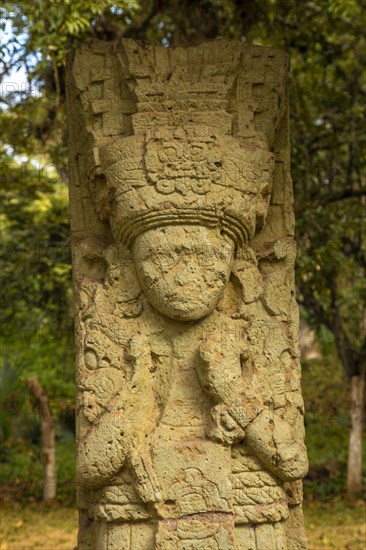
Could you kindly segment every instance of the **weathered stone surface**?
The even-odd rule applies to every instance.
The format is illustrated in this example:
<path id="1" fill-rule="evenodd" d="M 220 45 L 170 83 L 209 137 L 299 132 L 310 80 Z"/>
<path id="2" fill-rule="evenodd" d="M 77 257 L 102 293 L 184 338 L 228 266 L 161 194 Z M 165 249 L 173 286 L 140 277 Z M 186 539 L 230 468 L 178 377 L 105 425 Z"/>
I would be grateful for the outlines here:
<path id="1" fill-rule="evenodd" d="M 70 61 L 68 71 L 68 109 L 71 179 L 70 195 L 76 301 L 78 406 L 77 415 L 79 506 L 80 512 L 79 549 L 138 550 L 290 550 L 306 548 L 301 511 L 301 480 L 307 470 L 300 378 L 297 307 L 294 296 L 294 268 L 295 252 L 287 118 L 287 56 L 281 52 L 238 42 L 214 41 L 196 47 L 168 49 L 142 45 L 129 39 L 113 43 L 98 42 L 80 47 Z"/>

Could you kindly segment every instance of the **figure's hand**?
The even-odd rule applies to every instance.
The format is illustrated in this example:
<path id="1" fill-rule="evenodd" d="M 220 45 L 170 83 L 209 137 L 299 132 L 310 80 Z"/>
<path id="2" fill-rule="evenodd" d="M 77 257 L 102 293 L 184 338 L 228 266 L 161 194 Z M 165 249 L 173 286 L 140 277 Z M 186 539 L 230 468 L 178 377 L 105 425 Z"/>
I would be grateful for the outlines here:
<path id="1" fill-rule="evenodd" d="M 224 334 L 217 333 L 209 335 L 199 348 L 199 355 L 197 363 L 197 372 L 203 387 L 216 404 L 211 411 L 211 419 L 208 434 L 211 438 L 226 444 L 233 444 L 242 440 L 245 436 L 245 428 L 263 409 L 263 405 L 258 398 L 255 389 L 243 378 L 241 365 L 241 361 L 244 351 L 232 334 Z"/>
<path id="2" fill-rule="evenodd" d="M 216 332 L 208 336 L 199 347 L 197 366 L 197 371 L 202 385 L 205 390 L 212 398 L 215 402 L 231 403 L 235 397 L 239 395 L 243 388 L 240 359 L 240 348 L 233 335 Z"/>
<path id="3" fill-rule="evenodd" d="M 158 503 L 162 498 L 161 487 L 153 466 L 151 454 L 151 449 L 149 441 L 137 447 L 132 446 L 129 455 L 129 463 L 132 469 L 136 482 L 137 489 L 143 501 L 145 502 Z"/>
<path id="4" fill-rule="evenodd" d="M 292 481 L 300 479 L 306 475 L 308 468 L 308 462 L 306 450 L 303 440 L 303 436 L 299 425 L 292 425 L 284 419 L 279 416 L 276 412 L 269 409 L 264 409 L 247 428 L 247 442 L 251 448 L 264 465 L 281 479 L 285 481 Z"/>
<path id="5" fill-rule="evenodd" d="M 230 414 L 227 408 L 224 404 L 219 404 L 211 409 L 211 418 L 209 423 L 208 432 L 209 437 L 214 440 L 227 445 L 231 445 L 244 439 L 245 433 L 243 429 Z"/>
<path id="6" fill-rule="evenodd" d="M 140 334 L 130 340 L 125 357 L 130 366 L 130 380 L 127 380 L 121 394 L 121 401 L 125 400 L 126 417 L 125 422 L 126 427 L 133 438 L 133 443 L 136 448 L 145 441 L 145 438 L 155 429 L 157 418 L 157 411 L 153 389 L 151 382 L 151 358 L 150 349 L 147 341 Z"/>
<path id="7" fill-rule="evenodd" d="M 156 425 L 156 418 L 157 412 L 149 372 L 151 359 L 148 346 L 137 337 L 131 341 L 125 355 L 126 363 L 126 383 L 104 407 L 104 411 L 95 421 L 79 444 L 77 473 L 79 482 L 86 487 L 98 487 L 108 482 L 124 465 L 127 458 L 132 456 L 131 453 L 138 454 L 145 440 L 153 431 Z"/>

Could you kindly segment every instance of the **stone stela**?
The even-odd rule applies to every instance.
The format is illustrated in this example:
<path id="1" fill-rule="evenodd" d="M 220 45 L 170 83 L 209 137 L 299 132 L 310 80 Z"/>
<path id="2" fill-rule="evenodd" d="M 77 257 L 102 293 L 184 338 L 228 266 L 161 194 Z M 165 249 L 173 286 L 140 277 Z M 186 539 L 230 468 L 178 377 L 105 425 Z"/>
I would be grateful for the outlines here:
<path id="1" fill-rule="evenodd" d="M 302 480 L 308 468 L 304 439 L 303 402 L 301 397 L 297 307 L 294 294 L 295 245 L 292 190 L 290 174 L 287 89 L 288 58 L 282 51 L 225 40 L 210 41 L 194 47 L 163 48 L 125 39 L 115 42 L 95 42 L 80 46 L 68 61 L 68 116 L 71 184 L 70 194 L 76 317 L 77 371 L 77 464 L 78 504 L 80 515 L 78 550 L 302 550 L 307 548 L 302 515 Z"/>

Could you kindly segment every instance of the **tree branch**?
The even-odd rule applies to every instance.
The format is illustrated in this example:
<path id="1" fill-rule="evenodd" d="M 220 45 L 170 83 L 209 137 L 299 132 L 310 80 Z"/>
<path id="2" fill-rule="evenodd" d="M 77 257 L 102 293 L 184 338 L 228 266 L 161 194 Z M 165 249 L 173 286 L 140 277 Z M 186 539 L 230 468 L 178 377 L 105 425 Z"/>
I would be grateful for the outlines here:
<path id="1" fill-rule="evenodd" d="M 298 302 L 304 306 L 317 320 L 325 326 L 332 332 L 332 322 L 324 308 L 316 298 L 314 294 L 310 291 L 304 283 L 300 280 L 298 283 L 298 287 L 303 298 L 299 297 Z"/>
<path id="2" fill-rule="evenodd" d="M 331 296 L 331 306 L 333 331 L 335 338 L 335 342 L 338 354 L 347 375 L 351 378 L 351 377 L 359 374 L 358 369 L 358 354 L 351 342 L 347 334 L 342 322 L 337 301 L 337 288 L 334 278 L 330 278 L 329 285 Z"/>
<path id="3" fill-rule="evenodd" d="M 309 208 L 315 208 L 319 206 L 324 206 L 328 204 L 350 198 L 353 198 L 362 196 L 366 196 L 366 186 L 359 189 L 355 189 L 347 187 L 342 190 L 330 193 L 326 195 L 320 196 L 316 198 L 311 199 L 302 203 L 296 207 L 296 213 L 300 213 Z"/>

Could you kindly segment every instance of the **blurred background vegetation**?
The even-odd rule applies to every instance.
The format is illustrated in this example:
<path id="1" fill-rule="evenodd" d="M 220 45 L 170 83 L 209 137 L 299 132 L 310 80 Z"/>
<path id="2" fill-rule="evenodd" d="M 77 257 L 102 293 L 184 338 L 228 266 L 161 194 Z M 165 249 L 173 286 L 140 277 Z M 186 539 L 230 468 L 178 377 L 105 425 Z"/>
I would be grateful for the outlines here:
<path id="1" fill-rule="evenodd" d="M 193 45 L 203 40 L 223 37 L 251 43 L 279 47 L 291 56 L 290 105 L 293 174 L 299 255 L 297 265 L 297 288 L 303 323 L 303 389 L 306 407 L 307 442 L 311 466 L 305 485 L 306 500 L 336 502 L 345 495 L 358 502 L 362 495 L 362 449 L 366 352 L 366 119 L 366 10 L 363 0 L 139 0 L 114 2 L 110 0 L 26 0 L 18 2 L 3 1 L 0 8 L 1 55 L 0 76 L 0 153 L 2 250 L 0 279 L 2 339 L 0 445 L 2 500 L 29 502 L 43 499 L 43 474 L 41 435 L 42 413 L 29 389 L 29 380 L 35 377 L 46 395 L 49 420 L 55 433 L 57 473 L 57 500 L 74 505 L 74 371 L 71 266 L 68 214 L 68 179 L 64 65 L 68 53 L 81 41 L 130 37 L 165 46 Z"/>

